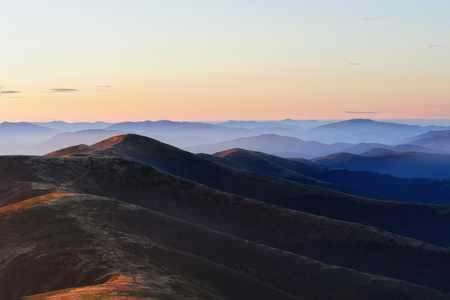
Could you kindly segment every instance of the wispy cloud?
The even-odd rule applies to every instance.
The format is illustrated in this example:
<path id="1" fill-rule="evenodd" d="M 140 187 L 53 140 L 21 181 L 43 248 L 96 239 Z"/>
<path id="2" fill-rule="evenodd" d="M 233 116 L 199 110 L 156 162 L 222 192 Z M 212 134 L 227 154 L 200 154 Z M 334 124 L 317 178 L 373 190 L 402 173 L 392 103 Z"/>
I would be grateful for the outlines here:
<path id="1" fill-rule="evenodd" d="M 11 95 L 18 94 L 21 92 L 19 91 L 12 91 L 14 90 L 3 91 L 0 87 L 0 96 L 3 96 L 0 98 L 9 98 L 7 99 L 16 98 L 24 98 L 21 96 L 9 96 Z"/>
<path id="2" fill-rule="evenodd" d="M 0 89 L 0 95 L 5 94 L 16 94 L 21 92 L 19 91 L 1 91 Z"/>
<path id="3" fill-rule="evenodd" d="M 379 20 L 387 18 L 387 16 L 377 16 L 373 17 L 369 17 L 363 18 L 363 20 L 367 20 L 371 21 L 375 20 Z"/>
<path id="4" fill-rule="evenodd" d="M 353 114 L 375 114 L 380 113 L 382 112 L 366 111 L 345 111 L 342 113 Z"/>
<path id="5" fill-rule="evenodd" d="M 101 85 L 96 87 L 100 88 L 112 88 L 112 86 L 108 85 Z"/>
<path id="6" fill-rule="evenodd" d="M 65 93 L 76 92 L 79 90 L 67 88 L 57 88 L 55 89 L 47 89 L 47 90 L 43 92 L 46 93 Z"/>

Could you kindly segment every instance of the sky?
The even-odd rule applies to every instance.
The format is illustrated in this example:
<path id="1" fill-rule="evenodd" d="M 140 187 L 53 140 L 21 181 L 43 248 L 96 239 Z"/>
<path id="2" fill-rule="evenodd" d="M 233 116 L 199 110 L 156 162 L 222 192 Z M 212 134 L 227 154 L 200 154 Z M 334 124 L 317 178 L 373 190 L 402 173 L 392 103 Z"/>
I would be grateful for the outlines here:
<path id="1" fill-rule="evenodd" d="M 325 1 L 315 0 L 126 0 L 0 0 L 0 121 L 104 121 L 111 122 L 153 120 L 196 121 L 310 119 L 450 119 L 450 1 L 382 0 Z"/>

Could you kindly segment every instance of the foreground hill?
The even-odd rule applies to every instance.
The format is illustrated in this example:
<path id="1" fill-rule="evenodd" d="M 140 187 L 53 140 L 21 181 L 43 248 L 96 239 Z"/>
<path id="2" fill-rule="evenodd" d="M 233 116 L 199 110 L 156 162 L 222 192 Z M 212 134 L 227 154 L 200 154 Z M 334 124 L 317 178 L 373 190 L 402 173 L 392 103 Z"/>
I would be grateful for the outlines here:
<path id="1" fill-rule="evenodd" d="M 412 178 L 450 179 L 450 154 L 436 154 L 412 152 L 401 153 L 385 153 L 369 156 L 362 156 L 345 153 L 338 153 L 318 158 L 312 159 L 312 161 L 319 166 L 334 168 L 346 169 L 356 171 L 370 171 L 399 177 Z"/>
<path id="2" fill-rule="evenodd" d="M 246 260 L 250 251 L 270 256 L 276 260 L 286 258 L 298 267 L 311 262 L 272 249 L 229 237 L 219 233 L 112 199 L 93 196 L 53 193 L 21 202 L 13 206 L 0 208 L 0 217 L 2 240 L 1 257 L 4 265 L 0 269 L 0 299 L 15 299 L 37 293 L 52 292 L 46 295 L 31 296 L 26 299 L 44 299 L 51 296 L 73 299 L 77 296 L 89 297 L 96 296 L 100 300 L 98 289 L 109 297 L 113 295 L 125 297 L 179 299 L 246 299 L 254 297 L 261 299 L 299 299 L 266 284 L 244 273 L 240 273 L 220 263 L 215 254 L 230 260 L 229 264 L 239 264 L 239 268 L 246 269 L 264 270 L 269 281 L 275 284 L 277 279 L 269 268 L 264 268 L 263 264 Z M 225 256 L 234 248 L 247 244 L 243 250 L 239 251 L 242 256 Z M 217 243 L 203 250 L 203 237 Z M 272 265 L 272 272 L 282 271 L 281 266 Z M 318 271 L 327 266 L 315 263 Z M 294 268 L 283 275 L 286 280 Z M 423 289 L 422 293 L 433 293 Z M 73 289 L 78 286 L 85 287 Z"/>
<path id="3" fill-rule="evenodd" d="M 408 179 L 389 176 L 371 172 L 358 172 L 339 169 L 331 169 L 318 167 L 304 162 L 279 157 L 263 153 L 241 149 L 231 149 L 226 151 L 216 153 L 212 156 L 208 155 L 199 155 L 202 157 L 233 167 L 248 171 L 286 179 L 300 183 L 320 186 L 350 194 L 384 200 L 392 200 L 406 202 L 410 202 L 444 204 L 450 204 L 450 190 L 449 181 L 439 181 L 427 179 Z"/>
<path id="4" fill-rule="evenodd" d="M 79 286 L 89 286 L 95 292 L 99 284 L 116 282 L 119 295 L 126 295 L 134 285 L 132 296 L 157 298 L 164 295 L 170 299 L 313 299 L 379 299 L 387 296 L 391 299 L 448 299 L 447 295 L 402 281 L 378 277 L 324 264 L 298 255 L 302 255 L 369 273 L 388 276 L 448 292 L 450 275 L 448 250 L 363 225 L 338 221 L 291 210 L 220 192 L 133 161 L 117 158 L 55 157 L 0 157 L 0 177 L 11 181 L 29 183 L 28 189 L 54 188 L 55 192 L 30 199 L 25 194 L 0 209 L 0 258 L 3 262 L 0 272 L 0 288 L 2 299 L 15 299 L 24 295 L 60 290 L 56 295 L 88 292 L 89 288 L 68 291 L 63 289 Z M 6 187 L 0 197 L 10 194 Z"/>
<path id="5" fill-rule="evenodd" d="M 450 247 L 450 211 L 448 205 L 432 205 L 378 201 L 352 196 L 327 189 L 298 183 L 288 180 L 241 170 L 223 165 L 149 138 L 136 135 L 123 135 L 108 139 L 93 145 L 97 150 L 88 155 L 94 157 L 127 157 L 170 173 L 222 191 L 298 210 L 341 220 L 360 223 L 381 228 L 385 230 L 445 247 Z M 55 156 L 68 156 L 64 149 L 51 155 Z M 384 190 L 384 185 L 379 187 Z M 76 151 L 71 155 L 77 155 Z"/>

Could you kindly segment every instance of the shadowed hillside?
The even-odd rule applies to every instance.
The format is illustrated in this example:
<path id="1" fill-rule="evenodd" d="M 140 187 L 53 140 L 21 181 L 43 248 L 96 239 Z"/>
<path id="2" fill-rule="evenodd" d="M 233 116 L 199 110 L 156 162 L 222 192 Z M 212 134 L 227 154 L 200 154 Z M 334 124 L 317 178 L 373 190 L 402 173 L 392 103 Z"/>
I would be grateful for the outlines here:
<path id="1" fill-rule="evenodd" d="M 401 177 L 414 178 L 450 179 L 450 155 L 446 154 L 436 154 L 412 152 L 406 152 L 402 153 L 386 153 L 370 156 L 362 156 L 345 153 L 338 153 L 314 159 L 311 161 L 320 166 L 332 168 L 338 168 L 359 171 L 369 171 Z"/>
<path id="2" fill-rule="evenodd" d="M 0 256 L 3 260 L 3 265 L 0 269 L 0 299 L 18 299 L 22 296 L 82 286 L 85 288 L 53 292 L 49 295 L 72 298 L 83 290 L 85 298 L 93 294 L 102 282 L 104 288 L 114 280 L 114 286 L 109 289 L 123 296 L 148 297 L 175 299 L 207 298 L 212 299 L 247 299 L 254 296 L 260 299 L 300 299 L 270 287 L 261 281 L 217 263 L 211 258 L 196 255 L 203 243 L 199 240 L 208 234 L 229 246 L 238 248 L 243 241 L 233 239 L 194 225 L 115 200 L 87 195 L 50 194 L 27 200 L 12 207 L 4 207 L 0 209 L 0 220 L 3 245 Z M 254 251 L 268 251 L 271 256 L 283 258 L 283 253 L 254 244 Z M 243 256 L 236 259 L 233 263 L 240 263 L 240 268 L 249 269 L 264 267 L 243 262 Z M 303 264 L 302 260 L 291 255 L 291 263 Z M 195 244 L 194 248 L 183 251 L 183 245 Z M 267 273 L 270 280 L 275 284 L 276 277 Z M 183 241 L 180 230 L 189 234 Z M 220 248 L 209 249 L 222 255 Z M 273 271 L 283 271 L 281 266 Z M 318 271 L 325 266 L 318 264 Z M 122 285 L 116 281 L 122 277 Z M 43 299 L 36 296 L 28 299 Z"/>
<path id="3" fill-rule="evenodd" d="M 15 167 L 25 167 L 38 176 L 40 182 L 51 182 L 65 193 L 85 193 L 111 197 L 126 202 L 134 204 L 218 231 L 261 244 L 302 255 L 331 264 L 342 266 L 369 273 L 400 279 L 446 291 L 448 287 L 449 269 L 444 267 L 449 264 L 448 250 L 432 246 L 419 241 L 409 239 L 367 226 L 339 221 L 299 212 L 220 192 L 184 179 L 161 172 L 149 166 L 118 158 L 87 158 L 15 157 L 10 169 L 14 171 Z M 11 163 L 11 157 L 1 157 L 0 164 Z M 420 271 L 410 272 L 411 268 Z"/>
<path id="4" fill-rule="evenodd" d="M 342 220 L 360 223 L 381 228 L 385 230 L 439 245 L 447 248 L 450 244 L 450 235 L 446 228 L 450 228 L 450 217 L 449 206 L 414 204 L 371 200 L 344 194 L 318 187 L 296 183 L 292 181 L 249 172 L 226 166 L 209 160 L 149 138 L 136 135 L 122 135 L 97 143 L 92 146 L 103 149 L 93 152 L 90 156 L 96 157 L 113 156 L 128 157 L 178 176 L 197 182 L 222 191 L 298 210 Z"/>
<path id="5" fill-rule="evenodd" d="M 446 299 L 444 294 L 408 283 L 375 276 L 328 265 L 300 256 L 250 242 L 142 208 L 109 198 L 95 196 L 54 193 L 24 201 L 12 207 L 3 207 L 0 213 L 0 228 L 7 251 L 0 252 L 4 263 L 0 271 L 0 296 L 6 300 L 34 293 L 48 293 L 42 295 L 30 296 L 26 299 L 42 299 L 46 297 L 55 296 L 70 298 L 97 295 L 124 297 L 179 299 L 359 299 L 377 299 L 387 294 L 392 299 Z"/>
<path id="6" fill-rule="evenodd" d="M 392 200 L 406 202 L 410 202 L 442 204 L 446 204 L 450 203 L 450 190 L 449 181 L 441 181 L 426 179 L 409 179 L 393 177 L 372 172 L 359 172 L 337 169 L 333 169 L 323 168 L 290 159 L 286 159 L 268 154 L 240 149 L 232 149 L 211 155 L 199 155 L 202 157 L 208 159 L 233 167 L 249 171 L 290 180 L 295 182 L 320 186 L 354 195 L 385 200 Z"/>

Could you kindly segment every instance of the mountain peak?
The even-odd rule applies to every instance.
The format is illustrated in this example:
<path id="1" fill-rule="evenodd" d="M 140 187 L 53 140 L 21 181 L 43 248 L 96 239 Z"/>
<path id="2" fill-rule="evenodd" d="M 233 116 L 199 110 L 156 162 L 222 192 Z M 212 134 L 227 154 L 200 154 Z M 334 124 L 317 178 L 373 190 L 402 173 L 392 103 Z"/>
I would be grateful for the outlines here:
<path id="1" fill-rule="evenodd" d="M 109 138 L 97 143 L 92 145 L 92 147 L 94 147 L 104 149 L 109 148 L 124 141 L 128 136 L 133 135 L 131 134 L 123 134 L 125 135 L 120 135 Z"/>
<path id="2" fill-rule="evenodd" d="M 248 152 L 250 151 L 240 148 L 234 148 L 219 152 L 213 154 L 213 156 L 220 157 L 224 157 L 229 155 L 233 153 L 240 152 Z"/>
<path id="3" fill-rule="evenodd" d="M 376 123 L 378 122 L 370 119 L 351 119 L 346 121 L 341 121 L 343 122 L 358 123 Z"/>

